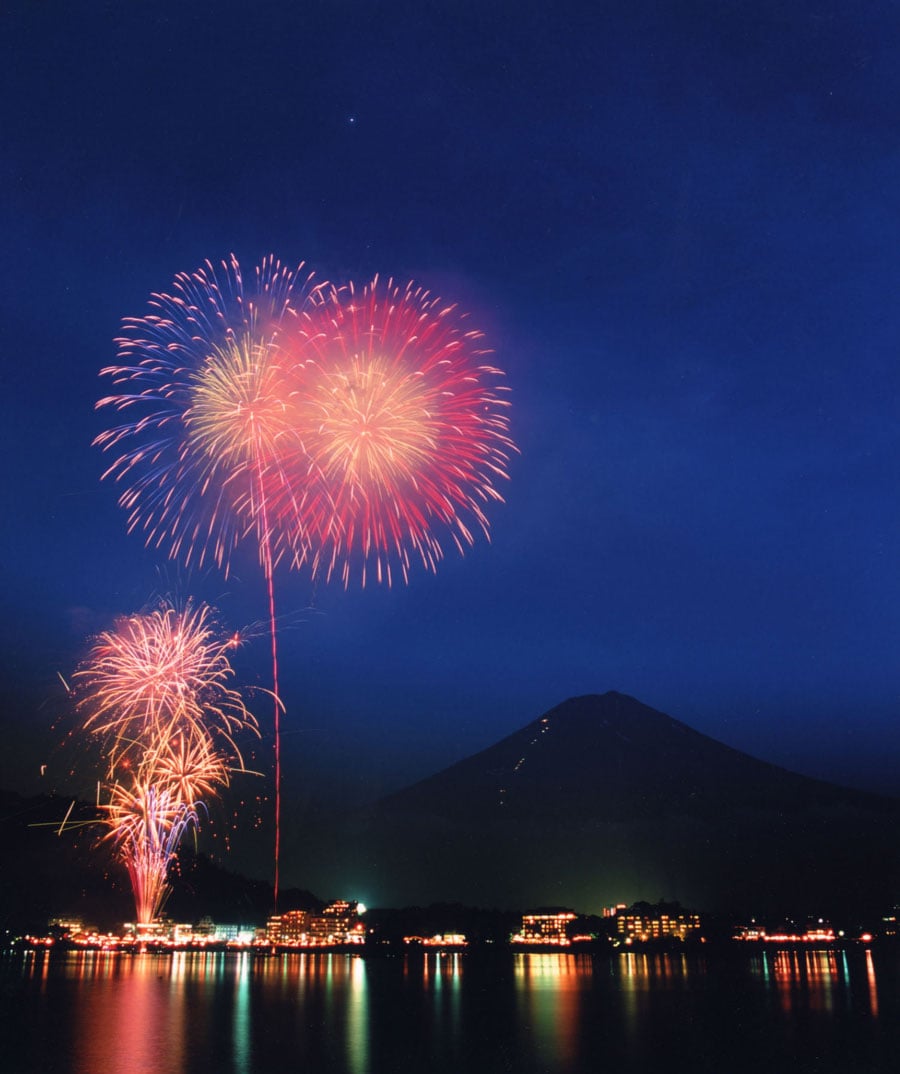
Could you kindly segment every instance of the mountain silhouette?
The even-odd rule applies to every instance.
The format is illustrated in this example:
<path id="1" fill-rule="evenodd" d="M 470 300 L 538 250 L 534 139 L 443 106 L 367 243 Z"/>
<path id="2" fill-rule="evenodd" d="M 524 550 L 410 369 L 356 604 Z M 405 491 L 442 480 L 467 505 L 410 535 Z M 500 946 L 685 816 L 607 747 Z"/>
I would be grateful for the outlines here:
<path id="1" fill-rule="evenodd" d="M 569 699 L 495 744 L 346 818 L 326 810 L 287 821 L 303 888 L 386 908 L 439 902 L 515 911 L 555 904 L 594 914 L 608 904 L 663 899 L 731 915 L 813 915 L 848 921 L 871 919 L 900 901 L 900 801 L 815 780 L 750 757 L 624 695 L 613 692 Z M 91 805 L 45 796 L 30 798 L 0 791 L 0 925 L 40 928 L 52 914 L 73 913 L 110 926 L 133 914 L 127 877 L 92 820 L 97 812 Z M 169 910 L 192 918 L 204 913 L 262 920 L 271 904 L 270 887 L 186 855 L 175 879 Z M 302 905 L 312 897 L 302 891 L 284 893 L 283 906 Z"/>
<path id="2" fill-rule="evenodd" d="M 382 800 L 342 834 L 337 868 L 345 883 L 385 905 L 448 899 L 484 906 L 571 905 L 590 913 L 609 903 L 667 897 L 698 908 L 755 913 L 867 914 L 891 905 L 898 898 L 900 801 L 807 778 L 739 752 L 625 695 L 613 692 L 569 699 L 498 743 Z"/>

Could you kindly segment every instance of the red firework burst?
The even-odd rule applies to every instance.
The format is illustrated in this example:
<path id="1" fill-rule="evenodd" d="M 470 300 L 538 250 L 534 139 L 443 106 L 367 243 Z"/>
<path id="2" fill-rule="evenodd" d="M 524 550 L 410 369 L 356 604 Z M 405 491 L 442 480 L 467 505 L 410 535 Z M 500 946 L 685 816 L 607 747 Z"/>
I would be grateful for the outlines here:
<path id="1" fill-rule="evenodd" d="M 292 370 L 291 419 L 299 446 L 290 470 L 304 474 L 302 541 L 294 548 L 296 563 L 307 557 L 330 578 L 336 571 L 347 586 L 357 563 L 362 584 L 372 575 L 390 585 L 396 570 L 407 581 L 413 559 L 434 571 L 448 541 L 462 551 L 474 542 L 476 530 L 490 536 L 486 507 L 502 498 L 496 484 L 506 478 L 510 454 L 516 449 L 509 435 L 508 404 L 500 370 L 488 363 L 482 336 L 457 309 L 412 284 L 402 288 L 376 279 L 357 294 L 352 286 L 341 292 L 332 290 L 317 308 L 299 314 L 295 364 Z M 299 500 L 273 496 L 282 517 L 292 518 Z"/>

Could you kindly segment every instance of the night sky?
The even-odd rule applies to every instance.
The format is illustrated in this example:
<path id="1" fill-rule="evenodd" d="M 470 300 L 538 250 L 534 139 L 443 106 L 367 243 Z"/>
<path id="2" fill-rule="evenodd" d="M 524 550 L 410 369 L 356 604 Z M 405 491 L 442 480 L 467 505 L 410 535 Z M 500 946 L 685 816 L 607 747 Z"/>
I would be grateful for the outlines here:
<path id="1" fill-rule="evenodd" d="M 895 5 L 790 2 L 452 3 L 20 3 L 0 16 L 0 187 L 3 473 L 1 786 L 30 792 L 62 786 L 51 727 L 67 706 L 62 684 L 84 655 L 91 635 L 162 591 L 211 600 L 232 628 L 266 618 L 266 589 L 252 548 L 231 577 L 187 571 L 129 536 L 94 438 L 111 419 L 94 411 L 122 316 L 144 314 L 150 291 L 168 289 L 174 274 L 235 253 L 248 269 L 269 252 L 338 282 L 384 275 L 415 280 L 470 311 L 512 387 L 512 433 L 521 451 L 492 520 L 492 539 L 393 590 L 316 585 L 300 571 L 277 574 L 288 795 L 360 801 L 424 776 L 499 739 L 571 695 L 619 689 L 731 745 L 802 772 L 888 792 L 900 789 L 900 473 L 897 354 L 900 349 L 900 16 Z M 265 632 L 239 655 L 242 686 L 270 686 Z M 253 703 L 268 730 L 269 706 Z"/>

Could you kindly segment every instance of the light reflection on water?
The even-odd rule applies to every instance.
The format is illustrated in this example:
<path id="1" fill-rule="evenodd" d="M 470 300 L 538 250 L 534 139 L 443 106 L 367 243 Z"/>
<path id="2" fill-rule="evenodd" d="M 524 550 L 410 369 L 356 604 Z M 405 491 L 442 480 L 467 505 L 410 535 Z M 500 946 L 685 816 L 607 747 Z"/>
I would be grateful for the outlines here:
<path id="1" fill-rule="evenodd" d="M 421 961 L 423 986 L 430 999 L 430 1012 L 433 1020 L 436 1038 L 445 1046 L 451 1046 L 453 1041 L 457 1039 L 460 1029 L 460 1003 L 464 958 L 458 953 L 454 952 L 443 955 L 439 954 L 424 955 Z"/>
<path id="2" fill-rule="evenodd" d="M 786 1016 L 804 1010 L 831 1014 L 838 1007 L 845 1009 L 851 1002 L 851 971 L 847 951 L 842 949 L 784 949 L 764 952 L 751 958 L 751 967 L 754 974 L 763 981 L 768 992 L 776 994 L 780 1007 Z M 878 998 L 874 963 L 871 950 L 865 950 L 865 981 L 869 1012 L 873 1018 L 878 1018 Z"/>
<path id="3" fill-rule="evenodd" d="M 250 1024 L 251 1018 L 250 987 L 250 959 L 248 953 L 240 953 L 235 971 L 236 987 L 235 993 L 234 1014 L 232 1022 L 232 1043 L 235 1074 L 251 1074 L 251 1031 Z"/>
<path id="4" fill-rule="evenodd" d="M 397 1070 L 489 1072 L 504 1070 L 580 1074 L 602 1068 L 619 1071 L 671 1069 L 711 1070 L 728 1059 L 736 1071 L 773 1063 L 785 1042 L 813 1057 L 821 1052 L 821 1033 L 847 1029 L 867 1048 L 878 1024 L 897 1025 L 897 964 L 861 950 L 770 950 L 709 959 L 691 954 L 631 952 L 602 957 L 556 953 L 518 953 L 486 959 L 457 953 L 365 958 L 354 955 L 298 953 L 261 957 L 247 952 L 125 956 L 85 951 L 62 957 L 41 952 L 0 959 L 0 979 L 7 990 L 10 973 L 23 993 L 24 1033 L 35 1037 L 9 1069 L 34 1074 L 52 1069 L 67 1074 L 262 1074 L 312 1070 L 317 1074 L 367 1074 Z"/>
<path id="5" fill-rule="evenodd" d="M 578 1037 L 577 1030 L 582 990 L 590 983 L 593 972 L 593 963 L 589 957 L 553 953 L 515 954 L 514 971 L 518 1004 L 523 1025 L 527 1027 L 532 1046 L 548 1065 L 571 1064 L 576 1054 Z"/>
<path id="6" fill-rule="evenodd" d="M 184 1002 L 170 1002 L 175 984 L 169 973 L 177 979 L 180 970 L 175 964 L 159 967 L 156 959 L 123 960 L 109 954 L 93 957 L 86 953 L 76 956 L 70 965 L 71 974 L 80 982 L 95 982 L 97 987 L 80 989 L 77 1017 L 73 1021 L 70 1061 L 73 1074 L 94 1074 L 98 1071 L 125 1071 L 123 1057 L 127 1055 L 127 1070 L 136 1074 L 175 1069 L 184 1055 L 187 1013 Z M 165 1056 L 165 1066 L 159 1066 L 161 1056 Z"/>
<path id="7" fill-rule="evenodd" d="M 637 1040 L 642 1032 L 646 1032 L 646 1024 L 655 997 L 668 990 L 688 988 L 692 980 L 702 976 L 707 971 L 704 959 L 698 956 L 689 959 L 682 953 L 638 952 L 631 951 L 621 954 L 613 963 L 613 973 L 621 1003 L 621 1010 L 623 1025 L 631 1041 Z"/>

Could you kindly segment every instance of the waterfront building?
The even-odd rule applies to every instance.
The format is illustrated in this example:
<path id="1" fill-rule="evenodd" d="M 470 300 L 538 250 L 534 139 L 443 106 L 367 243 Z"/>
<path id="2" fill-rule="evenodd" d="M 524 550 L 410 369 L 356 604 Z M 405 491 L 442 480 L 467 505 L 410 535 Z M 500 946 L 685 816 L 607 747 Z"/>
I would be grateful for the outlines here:
<path id="1" fill-rule="evenodd" d="M 732 939 L 744 942 L 759 942 L 767 939 L 766 927 L 753 921 L 748 925 L 735 925 L 732 932 Z"/>
<path id="2" fill-rule="evenodd" d="M 275 944 L 306 944 L 310 938 L 312 916 L 306 910 L 292 910 L 268 918 L 266 929 L 266 941 Z"/>
<path id="3" fill-rule="evenodd" d="M 65 936 L 70 935 L 80 934 L 88 931 L 82 919 L 77 917 L 69 916 L 62 917 L 51 917 L 48 922 L 48 927 L 53 934 Z"/>
<path id="4" fill-rule="evenodd" d="M 667 908 L 642 905 L 640 909 L 633 906 L 630 910 L 616 914 L 618 937 L 626 943 L 655 941 L 669 939 L 685 940 L 691 936 L 699 937 L 701 925 L 699 915 L 676 908 Z"/>
<path id="5" fill-rule="evenodd" d="M 173 923 L 170 927 L 168 934 L 164 938 L 176 945 L 186 945 L 195 942 L 200 938 L 204 943 L 208 938 L 205 929 L 199 937 L 195 930 L 195 926 L 189 923 Z"/>
<path id="6" fill-rule="evenodd" d="M 570 923 L 576 919 L 576 914 L 568 909 L 544 913 L 527 914 L 522 917 L 521 931 L 510 938 L 513 944 L 551 944 L 566 947 L 570 942 L 567 931 Z"/>
<path id="7" fill-rule="evenodd" d="M 229 924 L 217 924 L 213 926 L 212 938 L 214 942 L 248 946 L 253 943 L 256 937 L 257 929 L 252 926 L 228 923 Z"/>
<path id="8" fill-rule="evenodd" d="M 420 945 L 424 947 L 435 947 L 439 948 L 452 947 L 466 947 L 468 942 L 465 934 L 457 933 L 448 933 L 444 934 L 438 934 L 428 937 L 412 935 L 403 937 L 403 942 L 408 945 Z"/>
<path id="9" fill-rule="evenodd" d="M 303 910 L 293 910 L 282 914 L 280 928 L 280 943 L 301 944 L 307 941 L 309 934 L 309 922 L 310 916 L 308 912 Z"/>
<path id="10" fill-rule="evenodd" d="M 332 944 L 364 941 L 365 931 L 359 915 L 359 905 L 356 901 L 336 900 L 325 907 L 320 915 L 311 915 L 309 919 L 309 935 L 312 942 L 318 944 Z"/>
<path id="11" fill-rule="evenodd" d="M 327 905 L 319 915 L 302 910 L 288 911 L 268 918 L 265 938 L 267 943 L 306 946 L 314 946 L 363 942 L 365 937 L 365 929 L 360 919 L 359 903 L 339 900 Z"/>
<path id="12" fill-rule="evenodd" d="M 174 925 L 165 915 L 161 915 L 154 922 L 138 923 L 127 923 L 123 925 L 124 938 L 129 941 L 135 942 L 163 943 L 171 941 Z M 190 926 L 179 926 L 185 928 L 190 928 Z"/>

